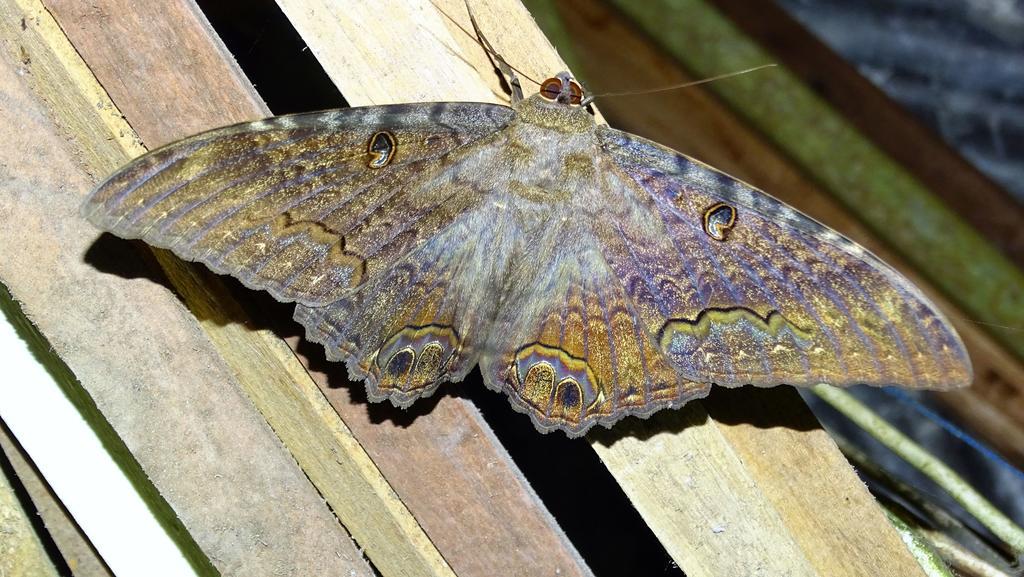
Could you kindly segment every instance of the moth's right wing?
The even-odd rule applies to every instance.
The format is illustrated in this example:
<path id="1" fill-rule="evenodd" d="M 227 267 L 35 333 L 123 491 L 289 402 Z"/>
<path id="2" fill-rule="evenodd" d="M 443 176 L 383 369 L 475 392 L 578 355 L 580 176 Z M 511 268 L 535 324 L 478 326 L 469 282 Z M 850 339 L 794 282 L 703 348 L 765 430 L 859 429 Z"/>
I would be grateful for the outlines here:
<path id="1" fill-rule="evenodd" d="M 632 198 L 635 210 L 594 221 L 604 240 L 605 258 L 620 279 L 663 353 L 686 379 L 728 386 L 786 384 L 808 386 L 823 382 L 835 385 L 867 384 L 942 389 L 968 385 L 972 379 L 971 363 L 962 342 L 942 312 L 910 281 L 855 243 L 759 190 L 656 143 L 603 126 L 597 132 L 602 151 L 605 198 Z"/>

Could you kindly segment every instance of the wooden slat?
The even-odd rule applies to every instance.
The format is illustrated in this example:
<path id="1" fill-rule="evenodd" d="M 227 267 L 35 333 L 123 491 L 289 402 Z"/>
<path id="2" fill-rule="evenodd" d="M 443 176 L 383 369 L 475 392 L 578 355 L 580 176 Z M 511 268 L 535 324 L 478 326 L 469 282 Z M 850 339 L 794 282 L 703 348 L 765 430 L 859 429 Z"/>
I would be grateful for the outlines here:
<path id="1" fill-rule="evenodd" d="M 112 1 L 80 2 L 73 0 L 45 0 L 44 4 L 77 48 L 87 49 L 86 62 L 125 119 L 150 149 L 211 127 L 257 119 L 268 115 L 268 110 L 193 2 L 172 1 L 156 4 Z M 139 97 L 147 92 L 154 97 L 148 98 Z M 164 51 L 154 48 L 163 45 Z"/>
<path id="2" fill-rule="evenodd" d="M 361 551 L 340 549 L 311 542 L 305 546 L 319 546 L 319 551 L 309 553 L 318 565 L 332 566 L 331 571 L 366 571 L 360 552 L 367 554 L 378 568 L 390 575 L 449 575 L 451 570 L 342 422 L 338 419 L 289 349 L 270 331 L 249 331 L 244 315 L 217 281 L 164 252 L 157 252 L 157 257 L 223 359 L 239 379 L 240 386 L 266 418 L 353 536 L 359 540 Z M 73 30 L 78 52 L 116 58 L 112 60 L 99 58 L 95 70 L 135 72 L 121 77 L 134 99 L 151 99 L 155 87 L 173 92 L 170 103 L 185 99 L 205 102 L 207 128 L 224 120 L 217 110 L 208 107 L 219 87 L 224 89 L 219 98 L 227 103 L 250 102 L 248 113 L 254 117 L 261 113 L 254 94 L 236 94 L 245 81 L 190 1 L 144 8 L 117 2 L 89 5 L 83 12 L 81 3 L 52 3 L 50 7 L 67 30 Z M 168 113 L 159 107 L 139 105 L 139 121 L 155 139 L 174 128 L 165 122 Z M 191 60 L 201 81 L 176 82 L 176 73 L 149 75 L 157 66 L 174 66 L 185 59 Z M 103 42 L 109 37 L 146 38 L 150 44 Z M 192 29 L 193 34 L 183 33 L 189 44 L 174 41 L 180 31 Z M 165 31 L 171 38 L 152 34 L 153 29 Z M 198 111 L 186 110 L 189 119 L 195 121 Z M 201 90 L 201 94 L 181 93 L 182 89 Z M 218 84 L 218 79 L 231 77 L 235 80 Z M 348 562 L 335 563 L 335 556 Z M 167 25 L 153 28 L 160 21 Z"/>
<path id="3" fill-rule="evenodd" d="M 208 558 L 194 561 L 204 575 L 220 571 L 260 575 L 268 570 L 321 575 L 370 575 L 370 570 L 360 552 L 266 422 L 255 410 L 234 370 L 247 352 L 252 368 L 265 368 L 274 358 L 260 333 L 247 334 L 239 325 L 217 325 L 218 315 L 204 315 L 205 333 L 172 293 L 156 283 L 134 277 L 152 275 L 124 242 L 95 247 L 97 232 L 78 216 L 78 207 L 95 180 L 83 171 L 104 175 L 139 150 L 128 127 L 44 7 L 30 0 L 1 3 L 5 100 L 3 125 L 17 127 L 2 144 L 3 163 L 15 176 L 4 183 L 1 207 L 10 224 L 2 230 L 4 245 L 22 247 L 0 263 L 0 276 L 78 379 L 180 518 Z M 418 528 L 373 468 L 378 487 L 365 469 L 352 464 L 347 446 L 333 453 L 345 436 L 330 429 L 324 467 L 347 466 L 356 482 L 344 488 L 365 500 L 363 517 L 394 534 L 384 544 L 370 531 L 365 546 L 379 552 L 383 565 L 399 565 L 390 575 L 446 574 L 431 568 L 444 562 L 424 537 L 419 544 L 408 527 Z M 240 378 L 263 380 L 243 383 L 247 391 L 260 384 L 285 396 L 296 387 L 287 381 L 288 367 L 274 366 L 264 374 L 239 371 Z M 195 307 L 209 294 L 198 292 L 188 271 L 172 270 L 183 297 Z M 232 366 L 224 362 L 208 338 L 224 341 L 235 338 L 242 344 Z M 317 434 L 333 422 L 298 416 L 302 426 Z M 292 394 L 317 393 L 320 405 L 304 401 L 308 411 L 327 406 L 307 378 L 308 387 Z"/>
<path id="4" fill-rule="evenodd" d="M 689 404 L 677 413 L 662 413 L 643 423 L 590 435 L 595 449 L 667 549 L 687 575 L 757 574 L 818 575 L 877 575 L 906 576 L 922 574 L 869 493 L 793 390 L 782 388 L 769 390 L 746 388 L 739 391 L 715 391 L 707 401 Z"/>
<path id="5" fill-rule="evenodd" d="M 8 473 L 13 472 L 6 467 L 0 467 L 0 575 L 30 575 L 44 577 L 57 577 L 58 571 L 48 556 L 36 532 L 28 513 L 23 507 L 14 491 L 14 485 L 18 483 L 17 478 L 8 478 Z M 5 458 L 0 454 L 0 462 Z"/>
<path id="6" fill-rule="evenodd" d="M 444 558 L 461 575 L 515 574 L 530 566 L 542 573 L 585 576 L 590 573 L 471 405 L 445 398 L 430 417 L 407 428 L 378 423 L 381 406 L 375 406 L 374 419 L 364 402 L 352 402 L 343 391 L 329 388 L 326 375 L 314 374 L 362 445 L 351 448 L 346 440 L 333 450 L 349 459 L 365 448 L 410 510 Z M 147 143 L 164 143 L 200 129 L 265 114 L 265 108 L 234 66 L 221 57 L 221 50 L 190 3 L 173 1 L 161 6 L 136 6 L 129 11 L 123 2 L 104 2 L 87 6 L 77 2 L 55 0 L 48 3 L 104 86 L 110 87 L 113 99 L 127 111 L 125 116 Z M 243 354 L 234 365 L 235 370 L 279 382 L 246 389 L 379 570 L 388 575 L 401 574 L 395 564 L 406 563 L 401 554 L 381 550 L 374 537 L 358 529 L 374 516 L 364 511 L 369 498 L 353 490 L 353 479 L 323 468 L 338 468 L 326 444 L 340 435 L 337 431 L 308 430 L 311 423 L 331 421 L 317 390 L 305 388 L 310 376 L 265 364 L 267 358 L 292 356 L 269 341 L 261 346 L 249 343 L 240 320 L 244 318 L 229 302 L 221 301 L 218 309 L 192 307 L 206 325 L 232 334 L 224 340 L 212 335 L 226 357 L 239 348 Z M 202 101 L 202 107 L 176 111 L 171 105 L 180 101 Z M 184 49 L 197 65 L 183 68 L 177 64 Z M 141 23 L 147 23 L 147 37 L 139 37 Z M 291 407 L 287 415 L 281 412 L 283 403 Z M 264 352 L 256 354 L 248 350 L 257 347 Z M 311 6 L 294 5 L 301 12 Z M 181 116 L 181 127 L 173 121 Z"/>
<path id="7" fill-rule="evenodd" d="M 44 479 L 12 436 L 6 426 L 0 421 L 0 459 L 6 458 L 25 489 L 49 534 L 66 564 L 72 571 L 75 577 L 113 577 L 112 573 Z M 19 574 L 9 570 L 4 575 L 12 575 Z"/>
<path id="8" fill-rule="evenodd" d="M 688 576 L 737 575 L 755 574 L 812 576 L 819 574 L 802 549 L 800 539 L 789 530 L 781 514 L 789 505 L 777 508 L 751 465 L 725 435 L 725 428 L 710 419 L 702 403 L 691 403 L 676 414 L 662 413 L 646 421 L 624 423 L 610 433 L 599 431 L 590 435 L 596 451 L 670 554 Z M 794 475 L 793 482 L 801 481 L 800 475 Z M 823 570 L 821 574 L 841 574 Z"/>
<path id="9" fill-rule="evenodd" d="M 542 504 L 470 401 L 452 395 L 424 401 L 407 411 L 383 404 L 367 404 L 362 383 L 350 383 L 341 365 L 324 367 L 321 359 L 319 370 L 311 372 L 332 404 L 367 449 L 371 457 L 459 576 L 517 575 L 522 574 L 588 575 L 592 574 Z"/>
<path id="10" fill-rule="evenodd" d="M 650 421 L 622 423 L 611 433 L 593 435 L 594 447 L 668 550 L 688 575 L 751 574 L 763 569 L 766 574 L 817 575 L 920 575 L 920 570 L 869 495 L 830 440 L 791 391 L 743 391 L 750 396 L 723 422 L 707 418 L 698 402 L 679 412 L 667 412 Z M 419 33 L 440 37 L 423 5 L 406 8 L 416 18 L 396 15 L 397 6 L 361 5 L 356 20 L 347 9 L 331 15 L 335 26 L 304 29 L 302 11 L 290 11 L 286 0 L 279 1 L 316 54 L 346 53 L 346 66 L 322 60 L 328 72 L 353 104 L 363 103 L 346 88 L 351 85 L 366 91 L 366 75 L 388 78 L 390 82 L 374 87 L 387 92 L 367 96 L 367 102 L 403 101 L 411 94 L 437 100 L 456 100 L 473 90 L 467 82 L 491 84 L 495 76 L 487 63 L 456 83 L 435 81 L 483 58 L 476 47 L 454 59 L 444 42 L 416 41 Z M 474 11 L 486 35 L 508 61 L 528 74 L 544 78 L 563 67 L 515 2 L 473 2 Z M 781 415 L 767 430 L 749 424 L 766 412 Z M 329 3 L 301 3 L 318 19 L 329 13 Z M 465 21 L 464 10 L 458 2 L 441 4 L 443 9 Z M 415 21 L 418 25 L 399 31 L 391 27 L 393 22 Z"/>
<path id="11" fill-rule="evenodd" d="M 133 574 L 157 565 L 179 575 L 213 575 L 217 572 L 118 435 L 53 347 L 28 318 L 25 311 L 6 286 L 0 283 L 0 308 L 14 332 L 5 334 L 0 346 L 14 354 L 6 357 L 5 367 L 18 377 L 16 381 L 0 388 L 0 411 L 7 425 L 16 430 L 35 461 L 47 472 L 47 482 L 53 486 L 92 541 L 98 543 L 106 562 L 120 573 Z M 145 551 L 120 547 L 118 527 L 129 532 L 143 544 Z M 109 508 L 105 507 L 109 495 L 119 495 L 117 504 Z"/>
<path id="12" fill-rule="evenodd" d="M 986 440 L 1015 463 L 1024 464 L 1024 365 L 921 277 L 911 265 L 897 255 L 757 131 L 748 126 L 716 98 L 700 87 L 641 96 L 610 98 L 598 101 L 607 115 L 618 126 L 663 143 L 709 163 L 759 187 L 847 235 L 907 275 L 947 312 L 966 344 L 977 374 L 972 388 L 937 396 Z M 595 91 L 662 86 L 692 80 L 678 64 L 601 2 L 590 0 L 574 0 L 563 4 L 562 15 L 579 48 L 586 71 L 602 71 L 600 75 L 592 73 Z M 773 74 L 770 69 L 755 74 Z"/>
<path id="13" fill-rule="evenodd" d="M 411 510 L 460 575 L 520 574 L 529 568 L 529 573 L 571 575 L 590 573 L 490 431 L 470 401 L 445 395 L 426 413 L 413 418 L 386 404 L 368 406 L 360 393 L 355 401 L 348 387 L 329 387 L 330 382 L 346 381 L 343 366 L 333 367 L 330 375 L 314 372 L 331 402 L 354 431 Z M 454 28 L 429 2 L 396 3 L 392 6 L 354 2 L 279 0 L 279 4 L 351 105 L 438 100 L 455 90 L 465 100 L 493 101 L 501 89 L 486 59 L 469 37 Z M 526 11 L 505 7 L 480 10 L 476 15 L 482 25 L 500 21 L 529 23 Z M 401 71 L 415 70 L 427 82 L 410 82 L 397 73 L 395 59 L 404 60 Z M 464 5 L 456 1 L 443 7 L 453 14 L 464 13 Z M 533 42 L 547 43 L 533 27 Z M 556 61 L 534 64 L 541 71 Z M 361 382 L 350 385 L 362 390 Z"/>

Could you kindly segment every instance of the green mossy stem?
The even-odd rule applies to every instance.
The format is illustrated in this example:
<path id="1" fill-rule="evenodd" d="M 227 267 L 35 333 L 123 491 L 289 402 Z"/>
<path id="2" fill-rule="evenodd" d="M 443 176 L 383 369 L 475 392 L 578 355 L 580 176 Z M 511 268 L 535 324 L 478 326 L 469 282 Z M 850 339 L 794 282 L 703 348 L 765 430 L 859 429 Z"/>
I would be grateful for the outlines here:
<path id="1" fill-rule="evenodd" d="M 968 511 L 973 516 L 1009 547 L 1016 558 L 1024 558 L 1024 531 L 971 486 L 956 472 L 879 416 L 845 390 L 822 384 L 812 387 L 813 392 L 911 465 L 933 480 Z"/>

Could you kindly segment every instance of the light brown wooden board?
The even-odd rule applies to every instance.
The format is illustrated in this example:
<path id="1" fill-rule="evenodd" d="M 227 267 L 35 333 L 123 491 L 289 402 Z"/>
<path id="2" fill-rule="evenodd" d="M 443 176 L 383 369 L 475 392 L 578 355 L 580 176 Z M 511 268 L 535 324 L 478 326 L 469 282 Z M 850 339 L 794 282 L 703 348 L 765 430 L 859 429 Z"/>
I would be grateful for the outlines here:
<path id="1" fill-rule="evenodd" d="M 524 571 L 566 575 L 586 575 L 590 573 L 471 405 L 455 399 L 444 399 L 431 416 L 408 428 L 374 423 L 365 404 L 349 402 L 343 391 L 328 389 L 325 379 L 318 377 L 336 407 L 445 558 L 460 575 L 520 574 Z M 54 0 L 48 4 L 104 86 L 110 86 L 113 98 L 126 112 L 126 118 L 147 142 L 163 143 L 202 128 L 262 115 L 265 111 L 251 87 L 236 78 L 240 73 L 222 60 L 223 54 L 193 28 L 204 30 L 188 2 L 159 7 L 137 6 L 129 10 L 124 2 L 82 3 Z M 302 458 L 309 448 L 285 442 L 306 469 L 317 465 Z M 169 103 L 202 101 L 202 109 L 187 106 L 178 112 Z M 194 65 L 182 69 L 177 54 L 186 50 Z M 323 492 L 344 490 L 344 486 L 320 487 Z M 181 128 L 172 121 L 176 115 L 184 116 Z M 141 24 L 146 23 L 147 37 L 139 37 Z M 283 429 L 268 415 L 280 436 Z M 367 555 L 381 568 L 370 548 Z M 328 498 L 337 511 L 343 506 Z M 358 502 L 359 496 L 351 494 L 347 499 Z M 217 83 L 222 77 L 231 77 L 222 85 Z M 368 544 L 355 533 L 361 545 Z M 222 103 L 229 113 L 221 114 Z"/>
<path id="2" fill-rule="evenodd" d="M 470 400 L 449 396 L 423 401 L 430 409 L 413 408 L 407 413 L 389 406 L 369 406 L 360 390 L 355 400 L 351 390 L 364 385 L 347 381 L 340 366 L 328 372 L 311 372 L 332 404 L 352 430 L 421 525 L 459 575 L 587 575 L 591 573 L 541 503 Z"/>
<path id="3" fill-rule="evenodd" d="M 921 571 L 842 456 L 791 391 L 746 391 L 724 421 L 706 418 L 700 403 L 681 411 L 664 413 L 650 421 L 621 423 L 611 434 L 593 434 L 593 445 L 667 549 L 688 575 L 779 574 L 804 575 L 918 575 Z M 278 0 L 316 55 L 345 54 L 345 60 L 320 59 L 326 70 L 353 104 L 423 99 L 458 100 L 475 91 L 467 82 L 491 87 L 495 76 L 487 64 L 455 82 L 438 82 L 484 57 L 474 48 L 452 61 L 451 44 L 424 20 L 432 21 L 425 3 L 407 3 L 404 7 L 363 4 L 357 14 L 326 2 Z M 507 60 L 530 75 L 545 78 L 563 67 L 516 2 L 471 2 L 483 32 Z M 441 7 L 464 22 L 466 13 L 459 2 L 444 2 Z M 371 94 L 363 81 L 368 75 L 390 80 Z M 781 416 L 766 427 L 756 424 L 765 413 Z M 415 23 L 396 31 L 400 22 Z"/>
<path id="4" fill-rule="evenodd" d="M 6 457 L 18 479 L 24 488 L 48 533 L 64 561 L 75 577 L 114 577 L 109 569 L 65 508 L 5 426 L 0 422 L 0 450 L 3 454 L 0 458 Z M 15 574 L 8 569 L 7 574 Z"/>
<path id="5" fill-rule="evenodd" d="M 7 225 L 0 230 L 5 256 L 0 263 L 0 276 L 31 321 L 46 335 L 52 348 L 75 374 L 215 567 L 227 574 L 258 574 L 270 570 L 296 574 L 369 575 L 369 569 L 351 540 L 247 397 L 192 316 L 181 305 L 176 296 L 151 280 L 126 243 L 92 253 L 98 233 L 78 216 L 78 207 L 98 175 L 123 162 L 134 143 L 127 128 L 45 9 L 34 1 L 0 2 L 0 89 L 3 93 L 0 123 L 6 130 L 0 153 L 4 173 L 0 199 L 0 216 Z"/>
<path id="6" fill-rule="evenodd" d="M 42 577 L 56 577 L 58 572 L 46 552 L 29 516 L 30 512 L 23 507 L 14 489 L 16 485 L 20 484 L 18 478 L 8 478 L 6 467 L 0 470 L 0 575 L 36 575 Z"/>
<path id="7" fill-rule="evenodd" d="M 913 268 L 869 232 L 859 221 L 805 175 L 755 131 L 745 126 L 727 107 L 699 87 L 639 96 L 611 98 L 598 101 L 607 115 L 622 128 L 653 139 L 709 163 L 759 187 L 852 238 L 907 275 L 946 311 L 966 344 L 975 369 L 975 382 L 971 388 L 937 395 L 938 399 L 959 415 L 988 442 L 1016 463 L 1024 463 L 1024 366 L 983 330 L 927 283 Z M 568 0 L 560 11 L 578 47 L 586 70 L 594 79 L 594 91 L 661 86 L 692 80 L 679 66 L 598 0 Z M 769 69 L 754 74 L 773 74 Z"/>

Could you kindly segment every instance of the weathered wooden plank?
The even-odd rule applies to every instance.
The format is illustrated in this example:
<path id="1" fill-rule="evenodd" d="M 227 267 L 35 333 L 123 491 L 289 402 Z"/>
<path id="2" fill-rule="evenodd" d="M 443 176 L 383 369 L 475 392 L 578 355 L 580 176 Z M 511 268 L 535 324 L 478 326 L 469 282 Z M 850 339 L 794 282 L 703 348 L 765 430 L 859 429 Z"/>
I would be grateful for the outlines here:
<path id="1" fill-rule="evenodd" d="M 541 573 L 585 575 L 590 573 L 471 406 L 448 410 L 454 399 L 446 399 L 436 411 L 449 417 L 426 419 L 409 428 L 375 424 L 364 402 L 350 402 L 344 391 L 328 389 L 326 381 L 320 378 L 332 401 L 391 484 L 460 576 L 522 573 L 528 566 Z M 266 114 L 250 86 L 235 80 L 218 85 L 218 77 L 241 74 L 233 67 L 218 60 L 181 69 L 176 53 L 187 49 L 197 63 L 207 62 L 206 53 L 218 53 L 208 37 L 201 43 L 189 30 L 179 39 L 176 32 L 189 24 L 190 3 L 172 2 L 160 7 L 136 6 L 131 15 L 118 16 L 125 11 L 122 1 L 87 5 L 75 2 L 49 2 L 58 19 L 70 34 L 79 52 L 93 64 L 93 69 L 104 86 L 111 87 L 113 98 L 133 114 L 125 114 L 147 143 L 171 141 L 191 131 Z M 287 430 L 304 426 L 300 419 L 284 423 L 271 405 L 284 402 L 280 393 L 274 401 L 265 387 L 248 392 L 368 554 L 382 572 L 384 568 L 366 538 L 351 523 L 360 523 L 362 515 L 348 512 L 366 499 L 351 490 L 351 482 L 317 472 L 325 465 L 333 467 L 334 458 L 305 458 L 311 453 L 311 444 L 332 438 L 331 435 L 311 434 L 304 442 L 287 437 Z M 251 370 L 258 374 L 283 375 L 281 382 L 275 383 L 283 392 L 297 388 L 288 379 L 309 381 L 306 375 L 288 374 L 263 363 L 268 354 L 247 354 L 249 361 L 235 370 Z M 223 331 L 243 330 L 236 312 L 226 316 L 215 310 L 195 310 L 201 318 L 221 319 L 213 323 L 225 325 Z M 202 110 L 187 109 L 181 127 L 176 126 L 167 104 L 178 100 L 202 100 Z M 314 397 L 304 401 L 317 408 L 314 414 L 306 415 L 314 421 L 328 418 Z M 244 342 L 244 335 L 234 335 L 224 348 L 252 347 Z M 139 39 L 137 25 L 148 22 L 149 37 Z M 295 415 L 304 411 L 299 399 L 288 399 Z M 231 115 L 226 119 L 219 112 L 222 103 Z M 253 103 L 246 110 L 237 106 L 237 101 Z M 204 80 L 181 78 L 190 74 Z M 218 306 L 232 308 L 228 302 Z"/>
<path id="2" fill-rule="evenodd" d="M 205 332 L 236 375 L 242 388 L 263 414 L 320 491 L 380 570 L 392 575 L 450 575 L 450 569 L 314 385 L 288 348 L 270 331 L 250 331 L 245 324 L 245 317 L 216 280 L 201 272 L 197 278 L 195 271 L 165 253 L 157 252 L 158 259 L 193 312 L 198 315 Z M 73 11 L 81 4 L 51 6 L 67 29 L 83 31 L 77 37 L 80 52 L 87 48 L 107 56 L 119 56 L 99 49 L 94 40 L 102 40 L 106 34 L 133 36 L 150 40 L 149 44 L 135 42 L 127 55 L 120 55 L 120 68 L 103 59 L 97 69 L 136 72 L 162 65 L 173 65 L 200 53 L 203 46 L 214 53 L 219 45 L 191 3 L 145 8 L 116 3 L 102 5 L 94 2 L 84 14 Z M 192 58 L 197 70 L 207 61 L 213 69 L 198 73 L 204 82 L 190 84 L 203 92 L 186 96 L 209 104 L 219 85 L 234 90 L 243 82 L 239 73 L 221 59 Z M 149 98 L 155 87 L 164 88 L 175 80 L 158 77 L 154 85 L 142 74 L 125 78 L 137 99 Z M 199 31 L 186 45 L 172 41 L 178 31 L 189 26 Z M 335 555 L 330 548 L 322 548 L 319 553 L 323 563 L 329 563 Z M 206 85 L 225 75 L 236 75 L 236 82 Z M 246 102 L 246 97 L 229 92 L 223 98 L 229 102 Z M 157 123 L 150 133 L 158 139 L 169 125 Z M 143 12 L 142 18 L 118 18 L 130 9 Z M 102 47 L 114 51 L 130 47 L 110 42 Z M 218 113 L 207 108 L 206 127 L 218 123 L 209 117 Z M 173 38 L 160 38 L 151 31 L 162 30 Z M 106 33 L 89 35 L 90 24 Z M 333 570 L 346 570 L 346 563 L 337 564 Z M 258 115 L 262 110 L 249 110 L 248 114 Z M 183 97 L 175 84 L 176 97 Z M 188 110 L 191 120 L 198 113 Z M 142 106 L 140 110 L 162 111 Z"/>
<path id="3" fill-rule="evenodd" d="M 367 403 L 360 383 L 349 383 L 341 366 L 321 367 L 329 372 L 311 371 L 314 378 L 424 529 L 459 575 L 590 575 L 590 571 L 566 538 L 470 401 L 450 396 L 423 401 L 424 405 L 404 411 L 388 405 Z"/>
<path id="4" fill-rule="evenodd" d="M 610 434 L 594 434 L 593 445 L 660 539 L 688 575 L 745 574 L 852 575 L 856 574 L 917 575 L 921 571 L 852 471 L 791 391 L 754 392 L 728 423 L 707 419 L 700 404 L 644 422 L 623 423 Z M 302 23 L 305 13 L 321 19 L 329 8 L 326 3 L 302 2 L 308 13 L 288 11 L 286 0 L 279 1 L 316 54 L 347 53 L 344 65 L 321 60 L 347 98 L 349 85 L 366 90 L 362 80 L 367 74 L 390 79 L 368 101 L 400 101 L 413 94 L 436 100 L 465 99 L 473 74 L 454 83 L 434 81 L 483 58 L 475 47 L 455 60 L 445 43 L 416 42 L 417 33 L 441 38 L 420 5 L 407 8 L 416 18 L 395 16 L 395 6 L 361 5 L 358 19 L 348 20 L 348 9 L 331 15 L 336 27 L 319 26 L 306 31 Z M 517 6 L 503 2 L 473 2 L 473 9 L 486 35 L 507 60 L 530 75 L 547 76 L 563 67 Z M 768 430 L 750 426 L 767 409 L 784 416 Z M 397 22 L 415 20 L 418 25 L 399 32 L 376 22 Z M 441 8 L 464 21 L 466 12 L 457 4 L 442 3 Z M 485 63 L 477 74 L 488 84 L 494 79 L 490 65 Z M 361 63 L 370 59 L 375 54 L 372 67 Z M 437 53 L 426 59 L 424 50 Z M 389 33 L 365 34 L 386 29 Z"/>
<path id="5" fill-rule="evenodd" d="M 156 565 L 169 574 L 184 575 L 215 575 L 216 570 L 196 544 L 170 506 L 149 481 L 146 474 L 70 371 L 4 285 L 0 284 L 0 307 L 7 322 L 0 326 L 0 347 L 5 350 L 5 369 L 18 378 L 0 381 L 0 412 L 6 425 L 15 431 L 56 492 L 104 556 L 105 562 L 121 574 L 143 574 Z M 140 548 L 123 546 L 125 533 L 144 545 Z M 117 502 L 108 504 L 111 495 L 117 495 Z"/>
<path id="6" fill-rule="evenodd" d="M 12 469 L 21 482 L 64 561 L 75 577 L 113 577 L 112 573 L 52 490 L 4 425 L 0 422 L 0 459 L 6 457 Z M 6 574 L 17 574 L 9 570 Z"/>
<path id="7" fill-rule="evenodd" d="M 28 513 L 23 507 L 14 491 L 14 485 L 18 479 L 9 478 L 8 473 L 14 472 L 6 467 L 0 467 L 0 575 L 37 575 L 41 577 L 57 577 L 58 571 L 48 556 L 36 532 Z M 5 458 L 0 454 L 0 460 Z"/>
<path id="8" fill-rule="evenodd" d="M 594 448 L 686 575 L 756 574 L 819 575 L 920 575 L 921 569 L 907 552 L 875 502 L 824 431 L 823 432 L 792 389 L 744 389 L 737 391 L 715 391 L 706 402 L 689 404 L 676 415 L 662 414 L 629 428 L 591 435 Z"/>
<path id="9" fill-rule="evenodd" d="M 86 3 L 69 0 L 44 0 L 44 4 L 85 59 L 90 69 L 121 113 L 149 149 L 212 127 L 265 117 L 270 113 L 194 3 L 175 0 L 158 4 L 141 4 L 111 0 Z"/>
<path id="10" fill-rule="evenodd" d="M 690 403 L 677 413 L 661 413 L 646 421 L 630 421 L 610 432 L 600 431 L 589 434 L 595 449 L 669 553 L 688 576 L 738 575 L 774 575 L 813 576 L 819 574 L 802 549 L 799 540 L 786 528 L 780 509 L 776 508 L 743 455 L 731 446 L 720 425 L 711 420 L 702 403 Z"/>
<path id="11" fill-rule="evenodd" d="M 907 261 L 896 254 L 788 158 L 704 89 L 695 88 L 638 96 L 601 99 L 597 102 L 617 126 L 663 143 L 705 161 L 765 190 L 852 238 L 907 275 L 947 312 L 966 344 L 976 371 L 973 387 L 938 396 L 997 449 L 1017 463 L 1024 463 L 1024 365 L 925 280 Z M 655 47 L 650 40 L 597 1 L 575 0 L 563 4 L 562 16 L 579 48 L 586 71 L 601 71 L 600 75 L 591 73 L 595 91 L 656 87 L 692 80 L 671 57 Z M 774 74 L 771 69 L 754 74 Z"/>
<path id="12" fill-rule="evenodd" d="M 21 248 L 2 259 L 0 276 L 54 349 L 70 367 L 211 561 L 196 561 L 203 572 L 263 573 L 268 569 L 297 574 L 368 575 L 370 571 L 358 550 L 266 422 L 255 412 L 237 380 L 193 318 L 163 286 L 136 278 L 154 273 L 138 262 L 130 245 L 119 243 L 94 249 L 97 233 L 78 216 L 78 207 L 95 180 L 80 167 L 102 175 L 139 151 L 127 126 L 45 8 L 37 2 L 26 0 L 0 3 L 3 45 L 3 125 L 12 127 L 0 150 L 6 174 L 0 211 L 11 226 L 1 232 L 4 246 Z"/>

